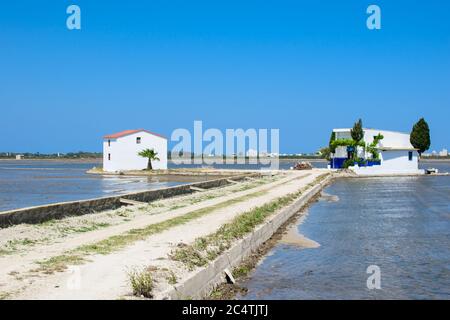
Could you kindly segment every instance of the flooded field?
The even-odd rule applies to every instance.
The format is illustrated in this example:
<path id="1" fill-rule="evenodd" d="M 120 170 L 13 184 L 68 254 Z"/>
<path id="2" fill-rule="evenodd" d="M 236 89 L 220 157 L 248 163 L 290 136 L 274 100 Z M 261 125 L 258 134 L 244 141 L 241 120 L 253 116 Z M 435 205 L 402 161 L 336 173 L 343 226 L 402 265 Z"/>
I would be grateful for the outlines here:
<path id="1" fill-rule="evenodd" d="M 174 177 L 170 180 L 152 177 L 106 176 L 87 174 L 86 171 L 96 166 L 102 166 L 99 162 L 35 161 L 25 161 L 0 161 L 0 211 L 51 203 L 86 199 L 127 193 L 135 191 L 146 190 L 174 186 L 204 180 L 202 177 L 191 177 L 187 180 L 185 176 Z"/>
<path id="2" fill-rule="evenodd" d="M 318 202 L 312 205 L 307 214 L 294 225 L 264 259 L 248 279 L 239 284 L 250 290 L 240 299 L 450 299 L 450 176 L 414 177 L 347 179 L 339 179 L 324 190 L 325 196 Z M 369 290 L 367 285 L 369 265 L 379 267 L 381 289 Z"/>
<path id="3" fill-rule="evenodd" d="M 205 180 L 205 177 L 175 176 L 168 179 L 151 177 L 105 176 L 87 174 L 86 171 L 95 167 L 101 167 L 101 161 L 80 162 L 72 161 L 37 161 L 33 160 L 9 161 L 1 160 L 0 165 L 0 211 L 58 202 L 88 199 L 105 196 L 172 186 Z M 238 169 L 257 170 L 268 167 L 258 164 L 217 164 L 209 166 L 195 165 L 175 165 L 169 161 L 169 168 L 185 168 L 190 169 L 194 168 L 207 167 L 218 169 Z M 434 167 L 442 171 L 450 171 L 450 164 L 446 163 L 424 163 L 423 167 Z M 281 170 L 288 170 L 296 164 L 297 160 L 280 160 L 279 166 Z M 316 168 L 326 168 L 328 162 L 321 160 L 310 160 L 311 164 Z"/>

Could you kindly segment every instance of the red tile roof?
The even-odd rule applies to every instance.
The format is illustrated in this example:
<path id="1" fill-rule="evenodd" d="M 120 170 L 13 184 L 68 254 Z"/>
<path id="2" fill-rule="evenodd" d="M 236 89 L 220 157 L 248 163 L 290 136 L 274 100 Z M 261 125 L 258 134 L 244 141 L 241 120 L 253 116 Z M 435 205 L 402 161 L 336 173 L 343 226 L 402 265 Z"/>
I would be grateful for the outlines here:
<path id="1" fill-rule="evenodd" d="M 143 129 L 137 129 L 135 130 L 127 130 L 112 134 L 104 136 L 104 139 L 115 139 L 126 136 L 132 134 L 140 132 L 145 132 L 162 138 L 167 139 L 167 138 L 159 134 L 151 132 L 147 130 Z"/>

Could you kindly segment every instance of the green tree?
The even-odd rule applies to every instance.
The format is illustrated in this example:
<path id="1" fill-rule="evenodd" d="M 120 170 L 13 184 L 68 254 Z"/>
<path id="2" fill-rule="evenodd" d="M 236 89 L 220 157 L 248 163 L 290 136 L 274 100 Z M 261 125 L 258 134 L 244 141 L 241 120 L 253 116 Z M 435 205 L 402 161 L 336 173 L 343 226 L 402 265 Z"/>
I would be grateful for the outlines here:
<path id="1" fill-rule="evenodd" d="M 157 157 L 158 153 L 153 150 L 155 149 L 145 149 L 138 153 L 139 156 L 146 158 L 148 158 L 148 161 L 147 170 L 152 170 L 152 161 L 159 161 L 161 160 Z"/>
<path id="2" fill-rule="evenodd" d="M 357 157 L 357 148 L 360 143 L 363 139 L 364 135 L 363 127 L 361 118 L 356 122 L 355 122 L 353 127 L 350 132 L 352 138 L 354 142 L 354 150 L 351 154 L 351 159 L 352 157 L 355 161 Z"/>
<path id="3" fill-rule="evenodd" d="M 319 155 L 320 153 L 321 158 L 326 158 L 324 159 L 330 160 L 330 151 L 329 147 L 324 147 L 319 150 Z"/>
<path id="4" fill-rule="evenodd" d="M 334 153 L 335 152 L 335 148 L 333 148 L 333 141 L 335 141 L 336 137 L 336 135 L 334 131 L 332 131 L 329 142 L 329 146 L 328 147 L 330 152 Z"/>
<path id="5" fill-rule="evenodd" d="M 418 149 L 419 154 L 421 155 L 424 151 L 428 150 L 431 144 L 430 133 L 429 127 L 427 123 L 424 119 L 425 118 L 421 118 L 413 127 L 410 136 L 410 141 L 414 148 Z"/>
<path id="6" fill-rule="evenodd" d="M 352 129 L 351 130 L 351 136 L 353 140 L 357 143 L 361 141 L 363 139 L 364 135 L 364 133 L 361 119 L 359 119 L 354 125 Z"/>

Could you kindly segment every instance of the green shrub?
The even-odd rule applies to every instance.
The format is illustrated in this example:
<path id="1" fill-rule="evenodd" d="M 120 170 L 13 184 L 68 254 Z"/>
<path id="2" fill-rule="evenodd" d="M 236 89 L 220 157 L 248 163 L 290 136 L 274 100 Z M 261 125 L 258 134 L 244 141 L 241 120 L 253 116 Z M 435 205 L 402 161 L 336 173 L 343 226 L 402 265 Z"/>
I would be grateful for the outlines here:
<path id="1" fill-rule="evenodd" d="M 345 160 L 343 164 L 343 168 L 347 169 L 348 167 L 353 166 L 354 166 L 354 162 L 356 162 L 352 159 L 348 159 L 346 160 Z"/>
<path id="2" fill-rule="evenodd" d="M 140 271 L 134 270 L 128 273 L 129 277 L 134 296 L 142 296 L 148 298 L 152 298 L 152 291 L 154 286 L 153 279 L 149 270 L 145 269 Z"/>
<path id="3" fill-rule="evenodd" d="M 365 147 L 365 143 L 363 141 L 357 142 L 352 139 L 337 139 L 339 140 L 335 140 L 330 143 L 332 152 L 339 146 L 358 146 Z"/>
<path id="4" fill-rule="evenodd" d="M 363 166 L 367 164 L 367 161 L 366 160 L 362 158 L 359 158 L 354 161 L 360 166 Z"/>
<path id="5" fill-rule="evenodd" d="M 366 147 L 366 151 L 371 153 L 373 159 L 379 159 L 379 153 L 377 148 L 378 142 L 385 138 L 384 137 L 384 136 L 379 133 L 377 134 L 379 135 L 372 137 L 374 138 L 372 143 L 367 145 Z"/>

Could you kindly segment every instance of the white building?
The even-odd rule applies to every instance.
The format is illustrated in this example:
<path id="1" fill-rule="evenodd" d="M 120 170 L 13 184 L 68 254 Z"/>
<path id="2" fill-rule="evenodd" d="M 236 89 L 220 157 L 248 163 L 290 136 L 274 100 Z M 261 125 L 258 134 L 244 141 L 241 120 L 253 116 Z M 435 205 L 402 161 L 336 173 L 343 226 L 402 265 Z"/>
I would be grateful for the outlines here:
<path id="1" fill-rule="evenodd" d="M 107 172 L 114 172 L 130 170 L 141 170 L 147 168 L 148 161 L 149 160 L 138 155 L 138 153 L 145 149 L 153 149 L 156 153 L 160 161 L 152 161 L 152 167 L 157 170 L 162 169 L 167 169 L 167 139 L 161 135 L 142 129 L 136 130 L 128 130 L 113 134 L 104 136 L 103 143 L 103 170 Z"/>
<path id="2" fill-rule="evenodd" d="M 352 152 L 357 152 L 358 158 L 364 159 L 362 164 L 349 167 L 358 174 L 364 175 L 365 174 L 371 175 L 376 174 L 416 174 L 423 173 L 423 170 L 419 170 L 418 165 L 419 153 L 410 143 L 410 134 L 384 130 L 368 129 L 364 129 L 364 136 L 363 141 L 367 147 L 373 143 L 375 135 L 381 134 L 383 137 L 377 144 L 375 148 L 378 154 L 378 159 L 374 159 L 374 155 L 369 152 L 366 147 L 358 146 L 356 150 L 352 150 L 346 146 L 338 146 L 333 154 L 331 154 L 331 159 L 330 163 L 332 168 L 342 168 L 343 162 L 349 158 Z M 343 139 L 351 139 L 350 128 L 344 129 L 334 129 L 335 137 L 336 140 Z"/>
<path id="3" fill-rule="evenodd" d="M 448 151 L 447 149 L 443 149 L 439 152 L 439 156 L 443 157 L 447 157 L 448 155 Z"/>

